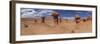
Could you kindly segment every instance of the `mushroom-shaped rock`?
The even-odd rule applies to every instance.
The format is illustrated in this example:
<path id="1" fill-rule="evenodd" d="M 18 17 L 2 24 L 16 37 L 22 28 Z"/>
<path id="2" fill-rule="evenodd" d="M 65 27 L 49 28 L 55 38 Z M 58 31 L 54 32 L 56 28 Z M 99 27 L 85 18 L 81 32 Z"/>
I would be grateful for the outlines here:
<path id="1" fill-rule="evenodd" d="M 59 14 L 57 12 L 53 12 L 51 16 L 53 16 L 54 21 L 57 25 L 58 23 L 58 18 Z"/>
<path id="2" fill-rule="evenodd" d="M 76 14 L 75 19 L 76 24 L 80 23 L 80 17 L 81 16 L 77 15 Z"/>
<path id="3" fill-rule="evenodd" d="M 92 20 L 92 16 L 88 16 L 87 19 L 88 20 Z"/>

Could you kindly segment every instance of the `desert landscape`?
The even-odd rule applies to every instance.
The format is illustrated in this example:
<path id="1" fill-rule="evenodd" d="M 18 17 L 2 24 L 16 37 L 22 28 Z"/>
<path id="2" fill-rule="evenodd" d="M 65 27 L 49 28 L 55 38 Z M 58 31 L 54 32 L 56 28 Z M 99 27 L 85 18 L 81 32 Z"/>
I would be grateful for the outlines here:
<path id="1" fill-rule="evenodd" d="M 21 18 L 21 35 L 37 35 L 50 34 L 62 34 L 67 33 L 65 34 L 70 33 L 88 33 L 92 32 L 92 17 L 90 17 L 88 16 L 83 19 L 78 15 L 74 16 L 73 19 L 73 20 L 68 19 L 64 19 L 64 18 L 58 16 L 59 14 L 60 16 L 60 14 L 56 12 L 56 13 L 53 14 L 45 17 L 29 18 Z"/>

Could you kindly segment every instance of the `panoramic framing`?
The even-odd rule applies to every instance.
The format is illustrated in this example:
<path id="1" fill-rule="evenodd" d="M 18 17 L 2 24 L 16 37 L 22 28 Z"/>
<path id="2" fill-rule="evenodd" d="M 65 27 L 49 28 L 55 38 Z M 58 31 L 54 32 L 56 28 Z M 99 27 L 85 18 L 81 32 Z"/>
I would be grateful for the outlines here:
<path id="1" fill-rule="evenodd" d="M 84 5 L 64 4 L 51 3 L 35 2 L 31 2 L 17 1 L 13 1 L 15 2 L 11 2 L 11 12 L 10 10 L 11 14 L 11 23 L 10 21 L 11 25 L 11 31 L 10 29 L 11 33 L 10 32 L 11 36 L 10 42 L 14 43 L 17 42 L 15 43 L 24 42 L 34 42 L 49 41 L 65 40 L 79 39 L 94 38 L 98 37 L 97 36 L 97 17 L 96 19 L 97 15 L 97 6 L 91 5 Z"/>
<path id="2" fill-rule="evenodd" d="M 44 9 L 30 8 L 22 8 L 20 9 L 21 17 L 21 35 L 34 35 L 49 34 L 60 34 L 67 33 L 65 34 L 70 33 L 91 33 L 92 31 L 92 11 L 88 11 L 76 10 L 60 10 L 48 9 Z"/>

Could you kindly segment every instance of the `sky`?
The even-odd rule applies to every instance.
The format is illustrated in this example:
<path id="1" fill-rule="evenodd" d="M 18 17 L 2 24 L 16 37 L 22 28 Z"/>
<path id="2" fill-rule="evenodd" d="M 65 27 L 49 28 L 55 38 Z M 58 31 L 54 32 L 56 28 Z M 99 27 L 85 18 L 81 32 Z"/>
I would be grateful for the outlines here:
<path id="1" fill-rule="evenodd" d="M 64 18 L 70 18 L 68 19 L 75 17 L 73 16 L 78 15 L 83 18 L 88 16 L 92 16 L 92 11 L 88 11 L 78 10 L 63 10 L 51 9 L 42 9 L 38 8 L 40 9 L 36 8 L 22 8 L 20 9 L 21 13 L 21 17 L 24 18 L 32 18 L 39 17 L 48 16 L 52 14 L 52 12 L 56 11 L 59 15 L 60 16 Z"/>

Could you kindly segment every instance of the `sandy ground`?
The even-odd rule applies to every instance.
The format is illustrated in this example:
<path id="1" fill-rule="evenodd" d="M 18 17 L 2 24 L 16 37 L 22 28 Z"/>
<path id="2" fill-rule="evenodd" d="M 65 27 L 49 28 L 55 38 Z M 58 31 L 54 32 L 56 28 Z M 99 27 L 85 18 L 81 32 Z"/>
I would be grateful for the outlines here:
<path id="1" fill-rule="evenodd" d="M 58 24 L 54 24 L 54 22 L 52 22 L 46 21 L 46 23 L 42 23 L 38 22 L 39 23 L 34 23 L 34 21 L 22 21 L 21 24 L 22 24 L 21 27 L 21 35 L 35 35 L 48 34 L 57 34 L 70 33 L 83 33 L 92 32 L 92 22 L 90 21 L 83 22 L 82 20 L 79 24 L 76 24 L 76 23 L 72 21 L 73 22 L 69 21 L 64 21 Z M 28 25 L 28 27 L 25 27 L 25 25 Z"/>

